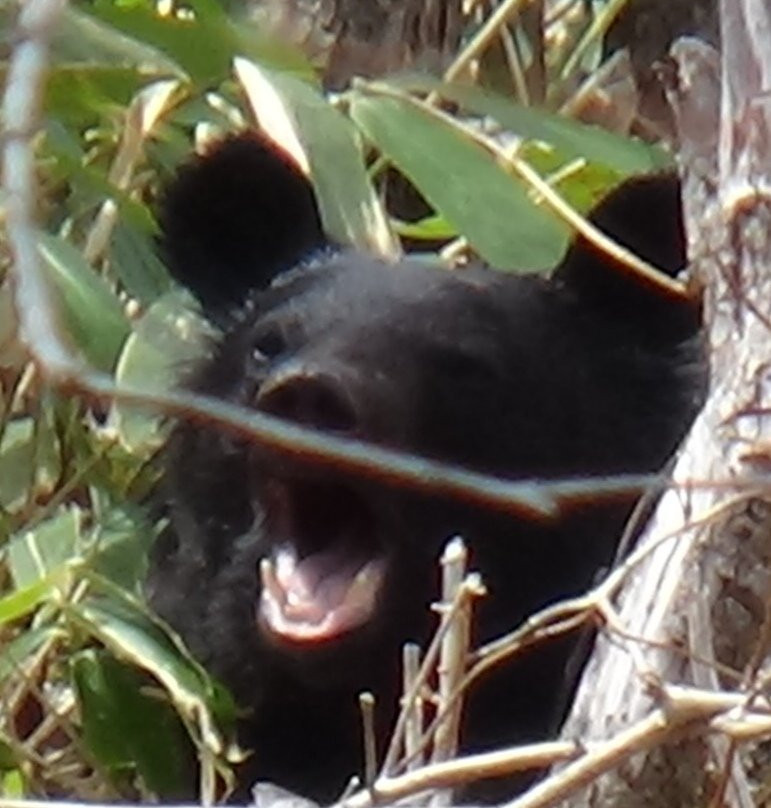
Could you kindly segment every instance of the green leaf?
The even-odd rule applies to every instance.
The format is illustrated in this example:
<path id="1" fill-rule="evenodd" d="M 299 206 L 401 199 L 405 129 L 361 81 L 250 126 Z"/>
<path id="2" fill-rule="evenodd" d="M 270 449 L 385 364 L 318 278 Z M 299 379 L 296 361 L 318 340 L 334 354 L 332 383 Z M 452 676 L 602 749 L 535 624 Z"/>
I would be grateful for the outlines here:
<path id="1" fill-rule="evenodd" d="M 389 254 L 394 248 L 383 211 L 365 168 L 358 139 L 350 121 L 331 105 L 325 97 L 307 83 L 289 75 L 263 69 L 244 59 L 236 59 L 236 71 L 250 99 L 258 119 L 265 130 L 275 136 L 279 129 L 282 135 L 291 129 L 307 157 L 326 233 L 338 242 Z"/>
<path id="2" fill-rule="evenodd" d="M 34 602 L 43 600 L 52 589 L 62 583 L 68 564 L 77 563 L 104 576 L 127 591 L 138 592 L 145 575 L 147 553 L 155 533 L 142 514 L 102 503 L 93 505 L 93 527 L 84 532 L 82 512 L 74 506 L 62 510 L 33 529 L 13 536 L 8 544 L 9 569 L 17 591 L 0 601 L 0 623 L 12 612 L 34 608 Z"/>
<path id="3" fill-rule="evenodd" d="M 201 767 L 201 782 L 211 782 L 215 768 L 227 776 L 227 766 L 222 761 L 239 752 L 230 745 L 225 744 L 221 728 L 231 732 L 235 716 L 235 706 L 229 694 L 209 676 L 203 668 L 190 657 L 177 637 L 150 616 L 146 608 L 114 586 L 92 574 L 89 578 L 95 590 L 101 589 L 107 595 L 103 597 L 91 597 L 68 606 L 67 614 L 80 630 L 100 641 L 115 657 L 149 673 L 162 685 L 175 709 L 184 722 L 189 735 L 196 747 Z"/>
<path id="4" fill-rule="evenodd" d="M 126 226 L 126 222 L 122 221 L 117 224 L 112 233 L 111 244 L 112 266 L 129 295 L 144 304 L 150 304 L 172 288 L 169 276 L 157 253 L 157 245 L 148 231 L 141 231 L 134 227 Z"/>
<path id="5" fill-rule="evenodd" d="M 472 86 L 448 84 L 425 77 L 409 77 L 392 85 L 404 89 L 437 92 L 444 98 L 461 105 L 466 112 L 492 117 L 507 131 L 524 139 L 544 141 L 560 151 L 568 159 L 582 158 L 605 166 L 625 175 L 656 172 L 672 168 L 672 158 L 662 148 L 629 138 L 540 109 L 520 105 L 509 99 Z"/>
<path id="6" fill-rule="evenodd" d="M 20 769 L 15 768 L 10 770 L 4 770 L 0 769 L 2 773 L 0 776 L 0 795 L 7 799 L 14 799 L 18 800 L 23 799 L 26 795 L 25 779 Z"/>
<path id="7" fill-rule="evenodd" d="M 77 556 L 80 527 L 80 510 L 73 506 L 34 528 L 12 538 L 8 545 L 9 570 L 16 588 L 22 589 L 38 582 L 59 571 L 64 564 Z"/>
<path id="8" fill-rule="evenodd" d="M 90 598 L 70 606 L 70 611 L 83 628 L 105 645 L 116 656 L 126 660 L 154 676 L 166 688 L 179 713 L 199 729 L 203 742 L 213 749 L 222 749 L 222 740 L 214 724 L 213 715 L 230 722 L 236 713 L 231 699 L 220 686 L 216 685 L 203 668 L 184 652 L 182 646 L 174 642 L 142 608 L 128 599 Z"/>
<path id="9" fill-rule="evenodd" d="M 147 556 L 156 533 L 142 513 L 137 510 L 129 510 L 113 506 L 104 509 L 94 504 L 94 526 L 88 535 L 85 551 L 91 563 L 89 567 L 127 591 L 139 594 L 146 577 L 147 567 Z"/>
<path id="10" fill-rule="evenodd" d="M 398 220 L 394 222 L 395 228 L 400 236 L 416 239 L 427 240 L 442 240 L 454 238 L 458 235 L 457 231 L 451 227 L 443 217 L 434 215 L 426 217 L 416 222 L 409 222 Z"/>
<path id="11" fill-rule="evenodd" d="M 93 66 L 101 65 L 113 69 L 128 68 L 138 75 L 145 75 L 149 79 L 171 75 L 181 78 L 185 77 L 184 70 L 159 48 L 154 46 L 150 39 L 134 36 L 135 31 L 129 24 L 123 31 L 120 25 L 113 25 L 114 19 L 122 19 L 114 4 L 110 3 L 116 13 L 110 16 L 103 7 L 91 4 L 86 8 L 67 7 L 53 42 L 52 47 L 55 64 L 70 63 L 89 64 Z M 156 18 L 162 25 L 162 21 L 156 14 Z"/>
<path id="12" fill-rule="evenodd" d="M 49 495 L 59 478 L 61 471 L 61 461 L 59 453 L 59 443 L 50 418 L 50 413 L 45 411 L 38 418 L 26 417 L 19 418 L 7 423 L 0 439 L 0 505 L 5 511 L 13 512 L 35 497 Z"/>
<path id="13" fill-rule="evenodd" d="M 208 83 L 222 81 L 228 74 L 234 49 L 234 39 L 223 16 L 207 19 L 203 22 L 197 19 L 180 19 L 176 17 L 161 17 L 150 3 L 120 5 L 108 0 L 93 3 L 89 8 L 89 16 L 114 28 L 115 33 L 141 44 L 164 56 L 170 65 L 178 66 L 174 74 L 180 77 L 189 76 L 197 83 Z"/>
<path id="14" fill-rule="evenodd" d="M 137 671 L 122 664 L 104 652 L 88 650 L 77 655 L 72 661 L 72 675 L 80 703 L 85 743 L 95 759 L 114 776 L 135 769 L 150 790 L 159 796 L 180 794 L 184 788 L 190 762 L 184 752 L 186 748 L 185 736 L 179 720 L 167 706 L 143 691 L 144 679 Z"/>
<path id="15" fill-rule="evenodd" d="M 351 98 L 351 114 L 370 139 L 416 186 L 423 195 L 450 224 L 466 236 L 483 258 L 496 268 L 516 270 L 552 268 L 564 252 L 570 232 L 551 212 L 534 204 L 523 184 L 507 174 L 490 153 L 445 119 L 435 116 L 409 99 L 366 95 L 356 91 Z"/>
<path id="16" fill-rule="evenodd" d="M 0 625 L 14 621 L 34 611 L 38 605 L 49 599 L 58 589 L 60 585 L 64 580 L 64 571 L 61 570 L 48 575 L 25 587 L 12 592 L 0 598 Z"/>
<path id="17" fill-rule="evenodd" d="M 146 234 L 154 235 L 157 231 L 157 225 L 147 206 L 132 198 L 129 193 L 118 188 L 105 176 L 102 170 L 86 163 L 88 159 L 73 136 L 72 130 L 66 128 L 59 121 L 49 120 L 46 129 L 45 158 L 54 165 L 51 176 L 70 185 L 69 210 L 89 209 L 104 201 L 105 197 L 109 198 L 118 206 L 120 221 L 117 227 L 128 224 Z"/>
<path id="18" fill-rule="evenodd" d="M 117 298 L 104 281 L 84 260 L 80 253 L 63 239 L 47 234 L 41 234 L 39 245 L 49 273 L 60 295 L 63 316 L 71 337 L 84 356 L 97 368 L 107 371 L 112 369 L 123 341 L 128 336 L 130 329 Z"/>
<path id="19" fill-rule="evenodd" d="M 138 321 L 121 354 L 116 369 L 116 381 L 131 386 L 139 386 L 150 392 L 163 392 L 177 387 L 183 373 L 191 367 L 194 361 L 202 357 L 206 340 L 214 334 L 204 319 L 195 313 L 195 305 L 189 293 L 177 288 L 157 300 Z M 123 444 L 132 452 L 146 452 L 161 445 L 165 438 L 164 426 L 167 422 L 162 413 L 117 400 L 111 410 L 110 425 L 116 429 Z"/>
<path id="20" fill-rule="evenodd" d="M 115 34 L 166 57 L 175 68 L 174 75 L 185 74 L 198 86 L 208 88 L 228 78 L 233 60 L 239 53 L 283 69 L 288 69 L 310 78 L 314 74 L 309 64 L 296 49 L 277 42 L 247 22 L 230 20 L 216 0 L 192 0 L 188 4 L 194 14 L 160 16 L 154 3 L 146 2 L 119 4 L 111 0 L 98 0 L 89 7 L 89 13 L 95 20 L 113 27 Z M 136 59 L 133 64 L 143 65 L 142 60 Z"/>
<path id="21" fill-rule="evenodd" d="M 65 65 L 52 68 L 47 77 L 46 96 L 46 113 L 50 119 L 75 127 L 92 125 L 102 116 L 112 111 L 119 105 L 127 105 L 131 99 L 149 79 L 138 75 L 135 68 L 98 65 Z"/>

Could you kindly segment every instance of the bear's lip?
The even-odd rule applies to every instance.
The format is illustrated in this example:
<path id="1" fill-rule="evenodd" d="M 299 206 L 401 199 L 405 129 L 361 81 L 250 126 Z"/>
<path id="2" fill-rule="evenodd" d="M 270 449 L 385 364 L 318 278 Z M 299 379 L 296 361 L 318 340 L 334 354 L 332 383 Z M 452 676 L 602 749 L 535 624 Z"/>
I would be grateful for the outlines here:
<path id="1" fill-rule="evenodd" d="M 297 643 L 318 643 L 331 641 L 366 624 L 374 614 L 383 583 L 386 565 L 384 556 L 374 536 L 374 520 L 364 498 L 348 486 L 318 481 L 274 479 L 264 487 L 261 498 L 265 516 L 265 530 L 272 548 L 259 564 L 261 589 L 258 611 L 258 623 L 261 631 L 268 639 Z"/>

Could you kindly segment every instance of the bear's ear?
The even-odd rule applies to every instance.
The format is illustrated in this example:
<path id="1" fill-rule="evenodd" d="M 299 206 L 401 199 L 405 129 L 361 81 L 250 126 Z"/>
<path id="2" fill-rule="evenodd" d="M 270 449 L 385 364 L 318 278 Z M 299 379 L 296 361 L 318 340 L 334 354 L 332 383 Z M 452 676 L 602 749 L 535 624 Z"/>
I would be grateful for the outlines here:
<path id="1" fill-rule="evenodd" d="M 555 274 L 555 278 L 576 292 L 583 304 L 601 309 L 603 316 L 614 317 L 631 327 L 640 326 L 653 337 L 658 333 L 669 339 L 693 333 L 697 327 L 699 307 L 697 302 L 622 267 L 605 253 L 578 235 Z M 589 215 L 589 221 L 615 240 L 672 278 L 684 267 L 687 259 L 679 180 L 675 174 L 660 174 L 630 179 L 608 194 Z"/>
<path id="2" fill-rule="evenodd" d="M 266 287 L 278 273 L 293 266 L 326 244 L 312 186 L 291 158 L 276 145 L 257 133 L 249 132 L 224 139 L 183 167 L 167 189 L 160 210 L 163 254 L 171 275 L 197 295 L 207 315 L 216 319 L 244 301 L 249 291 Z"/>

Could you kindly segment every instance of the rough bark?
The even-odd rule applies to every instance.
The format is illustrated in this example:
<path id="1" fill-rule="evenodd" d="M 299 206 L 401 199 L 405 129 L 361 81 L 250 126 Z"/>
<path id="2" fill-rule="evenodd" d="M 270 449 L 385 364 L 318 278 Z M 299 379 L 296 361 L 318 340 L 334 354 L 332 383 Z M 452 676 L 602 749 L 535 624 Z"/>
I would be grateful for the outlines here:
<path id="1" fill-rule="evenodd" d="M 562 803 L 571 806 L 665 806 L 708 805 L 749 806 L 766 802 L 771 732 L 767 683 L 771 668 L 771 433 L 771 25 L 771 5 L 765 0 L 720 0 L 722 59 L 703 43 L 680 40 L 672 53 L 678 68 L 670 94 L 679 131 L 690 259 L 694 275 L 705 287 L 705 318 L 711 375 L 709 399 L 686 444 L 674 471 L 673 481 L 643 539 L 615 607 L 616 622 L 602 630 L 564 731 L 565 737 L 581 739 L 590 755 L 595 744 L 605 742 L 658 714 L 660 722 L 651 724 L 650 744 L 638 741 L 617 758 L 611 772 L 599 762 L 594 780 Z M 677 706 L 672 685 L 688 686 L 701 707 L 690 714 Z M 535 788 L 526 804 L 556 804 L 558 791 Z M 577 764 L 569 764 L 557 776 L 568 777 Z M 712 701 L 723 708 L 704 709 Z"/>
<path id="2" fill-rule="evenodd" d="M 254 13 L 276 34 L 303 47 L 310 56 L 324 63 L 325 84 L 332 89 L 344 87 L 353 75 L 376 76 L 396 70 L 417 66 L 440 71 L 456 53 L 464 25 L 461 0 L 329 0 L 253 0 Z"/>
<path id="3" fill-rule="evenodd" d="M 686 2 L 667 0 L 628 0 L 608 31 L 605 40 L 605 49 L 612 52 L 622 49 L 629 54 L 637 98 L 636 118 L 634 128 L 635 133 L 647 139 L 672 143 L 677 141 L 672 109 L 665 96 L 665 89 L 659 69 L 675 39 L 686 36 L 695 37 L 715 47 L 719 47 L 718 16 L 718 0 L 690 0 Z"/>

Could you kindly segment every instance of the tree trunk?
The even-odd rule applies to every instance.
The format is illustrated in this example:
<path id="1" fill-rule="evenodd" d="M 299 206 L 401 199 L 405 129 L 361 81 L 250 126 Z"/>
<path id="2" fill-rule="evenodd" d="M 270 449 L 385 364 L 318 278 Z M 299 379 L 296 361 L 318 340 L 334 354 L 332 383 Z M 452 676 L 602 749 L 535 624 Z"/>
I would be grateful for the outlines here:
<path id="1" fill-rule="evenodd" d="M 766 692 L 771 660 L 771 495 L 767 474 L 771 468 L 771 92 L 771 4 L 766 0 L 720 0 L 722 59 L 706 44 L 682 39 L 671 50 L 678 70 L 670 92 L 680 136 L 686 219 L 693 276 L 705 287 L 705 324 L 711 375 L 709 398 L 685 445 L 674 472 L 672 486 L 662 498 L 653 521 L 626 567 L 622 588 L 605 620 L 563 734 L 585 744 L 587 752 L 512 804 L 518 806 L 563 804 L 573 806 L 748 806 L 767 803 L 771 776 L 771 706 Z"/>
<path id="2" fill-rule="evenodd" d="M 354 75 L 375 76 L 411 67 L 441 71 L 456 53 L 464 25 L 461 0 L 251 0 L 255 15 L 275 34 L 302 46 L 311 57 L 323 63 L 326 86 L 333 89 L 343 88 Z"/>

